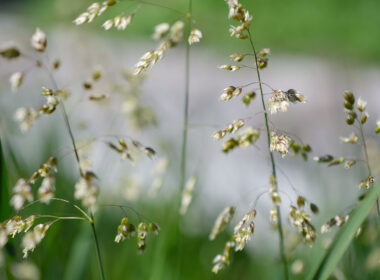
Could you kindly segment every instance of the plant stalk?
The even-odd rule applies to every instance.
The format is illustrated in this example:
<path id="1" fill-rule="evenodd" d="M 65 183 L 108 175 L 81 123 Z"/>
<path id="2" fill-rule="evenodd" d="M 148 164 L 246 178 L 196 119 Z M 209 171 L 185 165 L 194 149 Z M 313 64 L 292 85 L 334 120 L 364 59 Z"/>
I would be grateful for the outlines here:
<path id="1" fill-rule="evenodd" d="M 371 177 L 372 177 L 372 173 L 371 168 L 369 162 L 368 150 L 366 142 L 366 140 L 363 129 L 363 125 L 360 120 L 358 120 L 359 124 L 359 128 L 361 136 L 361 138 L 364 150 L 365 160 L 368 171 L 368 176 Z M 380 217 L 380 202 L 378 198 L 376 203 L 377 211 L 377 212 Z"/>
<path id="2" fill-rule="evenodd" d="M 80 160 L 80 159 L 73 132 L 70 124 L 68 115 L 66 110 L 62 98 L 59 103 L 63 116 L 67 130 L 69 134 L 74 151 L 75 156 L 80 174 L 80 176 L 84 176 L 84 173 L 81 167 Z M 90 218 L 89 221 L 91 225 L 97 250 L 97 254 L 101 275 L 101 280 L 105 280 L 104 270 L 100 251 L 99 244 L 96 232 L 94 219 L 92 213 Z M 47 71 L 52 82 L 55 88 L 55 90 L 58 90 L 58 86 L 56 81 L 55 80 L 53 75 L 49 69 L 50 68 L 46 67 Z M 86 216 L 88 217 L 87 213 Z"/>
<path id="3" fill-rule="evenodd" d="M 278 185 L 276 171 L 276 167 L 274 158 L 273 153 L 270 148 L 270 131 L 268 115 L 266 108 L 264 97 L 260 72 L 258 63 L 257 59 L 257 55 L 250 30 L 248 28 L 249 39 L 254 55 L 256 70 L 259 86 L 262 104 L 264 112 L 265 123 L 267 136 L 268 151 L 270 155 L 270 159 L 272 168 L 272 174 L 275 180 L 275 191 L 278 192 Z M 276 205 L 278 216 L 278 229 L 280 244 L 280 253 L 283 264 L 284 274 L 284 279 L 289 279 L 288 267 L 286 258 L 285 254 L 284 243 L 284 239 L 282 225 L 281 213 L 279 205 Z"/>

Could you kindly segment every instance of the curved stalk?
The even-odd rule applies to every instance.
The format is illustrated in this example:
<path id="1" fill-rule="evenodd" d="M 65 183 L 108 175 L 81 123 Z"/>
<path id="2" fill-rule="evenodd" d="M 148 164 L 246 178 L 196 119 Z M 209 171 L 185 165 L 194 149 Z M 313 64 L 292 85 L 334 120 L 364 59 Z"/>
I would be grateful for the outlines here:
<path id="1" fill-rule="evenodd" d="M 268 115 L 265 104 L 264 95 L 259 67 L 257 59 L 257 53 L 253 41 L 251 33 L 248 28 L 249 39 L 254 55 L 255 63 L 261 98 L 263 108 L 264 112 L 265 123 L 267 138 L 268 151 L 270 155 L 270 159 L 272 168 L 272 174 L 274 178 L 275 184 L 275 191 L 278 192 L 278 185 L 276 171 L 276 167 L 274 158 L 273 153 L 270 148 L 270 129 Z M 286 258 L 285 254 L 284 243 L 284 238 L 283 234 L 281 214 L 280 207 L 277 205 L 276 207 L 278 215 L 278 230 L 280 245 L 280 253 L 283 265 L 284 273 L 284 278 L 289 280 L 288 271 L 288 267 Z"/>
<path id="2" fill-rule="evenodd" d="M 64 105 L 63 100 L 60 100 L 59 104 L 65 121 L 66 128 L 69 134 L 74 151 L 76 160 L 78 165 L 79 172 L 81 177 L 85 175 L 81 167 L 80 159 L 77 148 L 73 132 L 70 124 L 68 115 Z M 98 261 L 100 270 L 101 278 L 103 280 L 105 280 L 105 276 L 104 271 L 99 244 L 95 227 L 95 222 L 92 213 L 90 218 L 89 216 L 89 220 L 92 230 L 96 246 L 97 252 Z M 46 69 L 52 82 L 54 86 L 56 91 L 58 90 L 57 82 L 55 80 L 53 75 L 47 66 L 46 65 Z M 88 217 L 87 213 L 86 216 Z"/>

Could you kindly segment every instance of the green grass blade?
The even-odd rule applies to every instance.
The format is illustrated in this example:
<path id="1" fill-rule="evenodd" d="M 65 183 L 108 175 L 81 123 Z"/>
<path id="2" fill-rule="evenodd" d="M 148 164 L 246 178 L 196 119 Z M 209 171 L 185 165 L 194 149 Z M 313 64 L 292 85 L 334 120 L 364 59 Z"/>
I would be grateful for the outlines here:
<path id="1" fill-rule="evenodd" d="M 0 222 L 8 218 L 10 218 L 9 217 L 11 213 L 11 209 L 9 203 L 10 198 L 9 193 L 7 178 L 6 176 L 7 174 L 5 166 L 5 161 L 3 153 L 2 144 L 1 139 L 0 141 Z"/>
<path id="2" fill-rule="evenodd" d="M 346 250 L 349 246 L 357 231 L 369 214 L 376 201 L 380 194 L 380 184 L 378 184 L 371 188 L 367 195 L 359 204 L 353 211 L 348 221 L 342 228 L 338 233 L 335 238 L 333 243 L 327 251 L 322 261 L 316 270 L 317 271 L 312 271 L 307 279 L 320 280 L 324 280 L 328 278 L 333 271 L 336 266 Z"/>

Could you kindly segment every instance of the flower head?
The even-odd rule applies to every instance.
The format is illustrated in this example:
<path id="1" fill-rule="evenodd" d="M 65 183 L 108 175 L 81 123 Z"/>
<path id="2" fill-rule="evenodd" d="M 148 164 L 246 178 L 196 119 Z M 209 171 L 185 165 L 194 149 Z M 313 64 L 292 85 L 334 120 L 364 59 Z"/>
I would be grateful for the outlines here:
<path id="1" fill-rule="evenodd" d="M 13 92 L 17 91 L 17 90 L 21 85 L 23 81 L 24 75 L 22 72 L 16 72 L 12 74 L 9 80 L 11 85 L 11 88 Z"/>
<path id="2" fill-rule="evenodd" d="M 37 28 L 31 39 L 31 44 L 34 49 L 40 52 L 43 52 L 45 49 L 47 45 L 47 43 L 46 34 L 39 28 Z"/>
<path id="3" fill-rule="evenodd" d="M 27 232 L 23 238 L 22 242 L 22 246 L 24 247 L 23 251 L 24 255 L 23 257 L 25 258 L 28 256 L 28 252 L 31 251 L 33 252 L 36 246 L 41 242 L 50 226 L 49 224 L 39 224 L 35 226 L 31 232 Z"/>
<path id="4" fill-rule="evenodd" d="M 234 215 L 235 211 L 234 207 L 228 206 L 220 213 L 215 222 L 212 230 L 209 236 L 209 237 L 210 240 L 214 240 L 217 235 L 224 230 L 225 226 L 231 221 Z"/>
<path id="5" fill-rule="evenodd" d="M 192 45 L 194 43 L 198 43 L 202 37 L 202 32 L 198 29 L 193 29 L 190 34 L 190 35 L 188 39 L 189 44 Z"/>
<path id="6" fill-rule="evenodd" d="M 280 135 L 273 131 L 272 130 L 271 135 L 270 150 L 279 152 L 282 156 L 283 157 L 284 157 L 288 154 L 289 144 L 290 139 L 288 136 L 284 135 Z"/>
<path id="7" fill-rule="evenodd" d="M 33 193 L 28 181 L 22 178 L 18 180 L 16 184 L 13 188 L 13 195 L 10 202 L 14 209 L 16 210 L 20 210 L 23 206 L 26 200 L 27 201 L 32 202 L 33 200 Z"/>
<path id="8" fill-rule="evenodd" d="M 75 190 L 74 195 L 75 199 L 81 200 L 83 205 L 86 206 L 93 214 L 96 210 L 96 204 L 98 192 L 98 188 L 93 181 L 95 177 L 95 174 L 89 171 L 84 174 L 84 176 L 79 179 L 75 186 Z"/>

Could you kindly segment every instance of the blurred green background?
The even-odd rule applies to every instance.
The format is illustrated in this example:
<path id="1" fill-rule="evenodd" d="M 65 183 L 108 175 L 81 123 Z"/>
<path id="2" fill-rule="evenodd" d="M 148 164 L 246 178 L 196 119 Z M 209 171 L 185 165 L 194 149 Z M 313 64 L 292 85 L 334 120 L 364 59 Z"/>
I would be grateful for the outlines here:
<path id="1" fill-rule="evenodd" d="M 320 56 L 329 59 L 347 59 L 354 60 L 358 63 L 378 63 L 380 59 L 380 18 L 378 14 L 380 7 L 380 2 L 376 0 L 366 0 L 362 1 L 350 0 L 324 0 L 314 1 L 292 0 L 258 0 L 252 1 L 240 1 L 252 12 L 256 38 L 263 44 L 271 47 L 274 52 L 285 52 Z M 91 1 L 60 0 L 19 0 L 5 1 L 1 2 L 4 10 L 20 15 L 25 15 L 30 22 L 38 23 L 42 27 L 47 27 L 58 24 L 69 25 L 74 18 L 88 7 Z M 202 1 L 194 1 L 194 17 L 204 33 L 204 42 L 215 45 L 237 43 L 233 40 L 228 40 L 226 12 L 226 3 L 222 0 L 206 0 Z M 122 36 L 132 36 L 144 38 L 152 33 L 152 26 L 172 18 L 176 15 L 164 9 L 157 11 L 156 7 L 142 5 L 133 23 Z M 186 12 L 187 1 L 181 0 L 168 0 L 156 1 L 152 1 Z M 136 2 L 123 1 L 108 14 L 116 14 L 136 6 Z M 102 21 L 98 20 L 90 28 L 99 30 Z M 119 36 L 119 32 L 114 32 L 114 36 Z"/>

